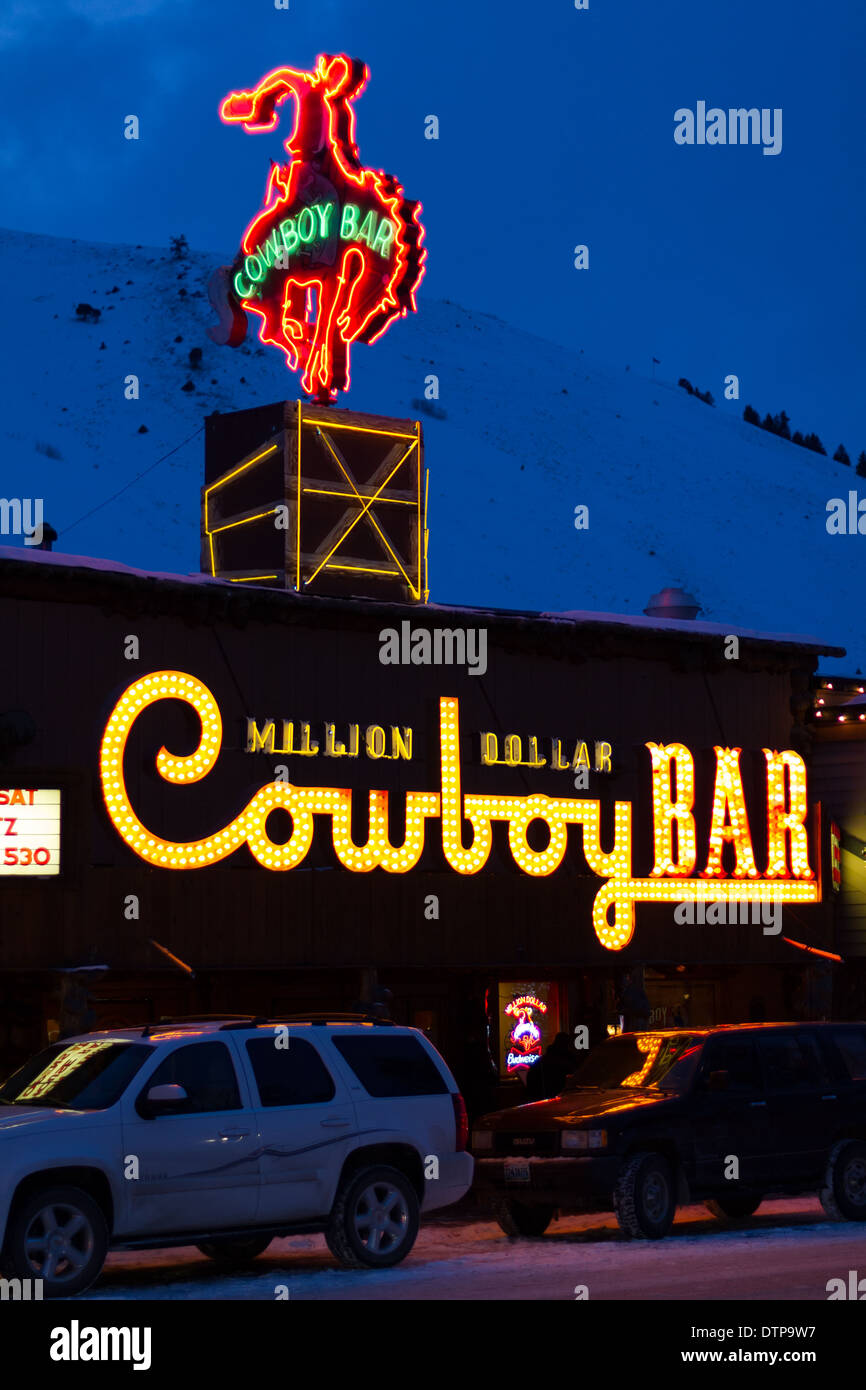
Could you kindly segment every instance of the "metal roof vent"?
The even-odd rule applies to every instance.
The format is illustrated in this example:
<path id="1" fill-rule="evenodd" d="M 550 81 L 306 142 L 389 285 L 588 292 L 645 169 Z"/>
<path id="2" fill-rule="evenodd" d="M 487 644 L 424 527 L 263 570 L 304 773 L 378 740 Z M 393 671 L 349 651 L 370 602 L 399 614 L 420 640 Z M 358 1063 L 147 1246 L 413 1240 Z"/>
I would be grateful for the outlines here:
<path id="1" fill-rule="evenodd" d="M 680 588 L 668 587 L 653 595 L 644 611 L 647 616 L 671 619 L 695 620 L 702 607 L 692 594 Z"/>

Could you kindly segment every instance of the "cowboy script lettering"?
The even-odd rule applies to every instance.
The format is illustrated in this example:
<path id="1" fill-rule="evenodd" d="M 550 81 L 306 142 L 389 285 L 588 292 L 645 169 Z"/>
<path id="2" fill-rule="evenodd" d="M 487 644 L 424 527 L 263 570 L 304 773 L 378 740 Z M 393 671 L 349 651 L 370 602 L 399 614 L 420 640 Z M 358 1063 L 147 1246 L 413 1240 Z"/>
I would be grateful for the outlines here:
<path id="1" fill-rule="evenodd" d="M 222 742 L 222 717 L 214 695 L 198 678 L 168 669 L 136 680 L 120 698 L 106 725 L 100 751 L 100 776 L 106 810 L 120 837 L 144 862 L 171 870 L 200 869 L 222 861 L 245 844 L 260 865 L 278 872 L 298 867 L 312 846 L 315 816 L 329 818 L 336 859 L 349 871 L 407 873 L 417 866 L 424 850 L 428 820 L 440 820 L 442 853 L 452 871 L 469 876 L 483 870 L 491 855 L 493 821 L 506 822 L 509 850 L 519 871 L 542 878 L 558 870 L 567 850 L 569 825 L 582 827 L 582 853 L 590 871 L 603 880 L 593 903 L 593 925 L 600 942 L 610 949 L 621 949 L 632 939 L 636 903 L 698 901 L 815 903 L 821 898 L 809 861 L 808 810 L 805 763 L 796 752 L 764 749 L 767 802 L 767 865 L 762 875 L 755 859 L 740 769 L 741 749 L 715 747 L 716 767 L 711 820 L 702 871 L 694 878 L 698 856 L 694 759 L 686 745 L 648 743 L 652 782 L 654 865 L 648 878 L 633 877 L 632 802 L 615 801 L 613 846 L 606 850 L 601 843 L 602 804 L 599 800 L 544 795 L 489 795 L 463 791 L 458 698 L 443 695 L 439 701 L 440 790 L 405 792 L 404 842 L 393 845 L 389 835 L 389 792 L 368 791 L 368 840 L 360 846 L 352 839 L 352 789 L 343 787 L 306 787 L 275 781 L 263 786 L 222 830 L 193 842 L 169 842 L 141 823 L 131 803 L 125 783 L 124 754 L 129 734 L 142 711 L 168 698 L 190 705 L 201 722 L 201 738 L 194 753 L 176 757 L 162 746 L 155 761 L 162 779 L 179 787 L 203 780 L 217 764 Z M 278 807 L 290 812 L 293 831 L 283 844 L 270 839 L 268 817 Z M 549 838 L 545 849 L 532 848 L 527 837 L 531 824 L 544 822 Z M 735 864 L 730 874 L 723 867 L 723 849 L 730 844 Z M 463 844 L 463 820 L 472 826 L 472 844 Z"/>

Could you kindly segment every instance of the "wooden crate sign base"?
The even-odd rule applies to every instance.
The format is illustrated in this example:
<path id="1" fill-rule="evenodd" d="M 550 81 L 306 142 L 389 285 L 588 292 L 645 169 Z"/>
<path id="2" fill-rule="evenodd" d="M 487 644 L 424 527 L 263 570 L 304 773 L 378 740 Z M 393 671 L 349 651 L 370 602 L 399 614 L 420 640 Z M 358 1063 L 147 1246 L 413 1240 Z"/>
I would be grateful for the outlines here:
<path id="1" fill-rule="evenodd" d="M 426 482 L 421 422 L 365 414 L 299 401 L 207 417 L 205 432 L 205 486 L 202 491 L 201 571 L 238 584 L 251 583 L 309 593 L 380 598 L 424 604 L 428 597 L 427 572 Z"/>

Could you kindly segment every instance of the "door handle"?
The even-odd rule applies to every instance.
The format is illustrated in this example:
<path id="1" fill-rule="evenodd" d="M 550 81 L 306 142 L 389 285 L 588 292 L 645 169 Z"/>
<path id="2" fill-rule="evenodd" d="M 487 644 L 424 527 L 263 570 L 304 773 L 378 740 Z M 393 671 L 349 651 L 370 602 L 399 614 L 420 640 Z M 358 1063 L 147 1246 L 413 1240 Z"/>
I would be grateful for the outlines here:
<path id="1" fill-rule="evenodd" d="M 767 1102 L 764 1100 L 759 1100 L 750 1102 L 750 1108 L 766 1107 Z"/>
<path id="2" fill-rule="evenodd" d="M 249 1136 L 250 1131 L 246 1129 L 231 1128 L 219 1131 L 219 1138 L 226 1140 L 238 1140 Z"/>
<path id="3" fill-rule="evenodd" d="M 322 1119 L 319 1124 L 323 1127 L 347 1127 L 351 1122 L 349 1119 L 341 1118 Z"/>

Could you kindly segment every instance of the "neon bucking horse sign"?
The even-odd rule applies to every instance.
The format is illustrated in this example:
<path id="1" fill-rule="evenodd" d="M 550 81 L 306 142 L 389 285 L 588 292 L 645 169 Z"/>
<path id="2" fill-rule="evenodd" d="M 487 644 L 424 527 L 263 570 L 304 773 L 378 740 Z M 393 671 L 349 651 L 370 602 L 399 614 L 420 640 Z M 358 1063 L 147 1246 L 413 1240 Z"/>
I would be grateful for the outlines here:
<path id="1" fill-rule="evenodd" d="M 285 165 L 272 164 L 262 207 L 245 231 L 236 261 L 215 276 L 209 293 L 221 317 L 221 327 L 210 330 L 214 340 L 235 346 L 245 337 L 247 313 L 260 317 L 259 338 L 283 350 L 289 369 L 301 371 L 303 390 L 323 403 L 335 400 L 337 391 L 349 389 L 351 344 L 376 342 L 393 320 L 416 308 L 415 293 L 425 270 L 424 230 L 419 220 L 420 204 L 407 199 L 394 177 L 362 166 L 356 144 L 354 102 L 367 84 L 368 67 L 345 56 L 323 56 L 312 73 L 282 67 L 266 75 L 253 90 L 232 92 L 222 101 L 221 119 L 253 133 L 276 130 L 281 104 L 294 97 L 295 123 L 285 145 L 290 161 Z"/>

